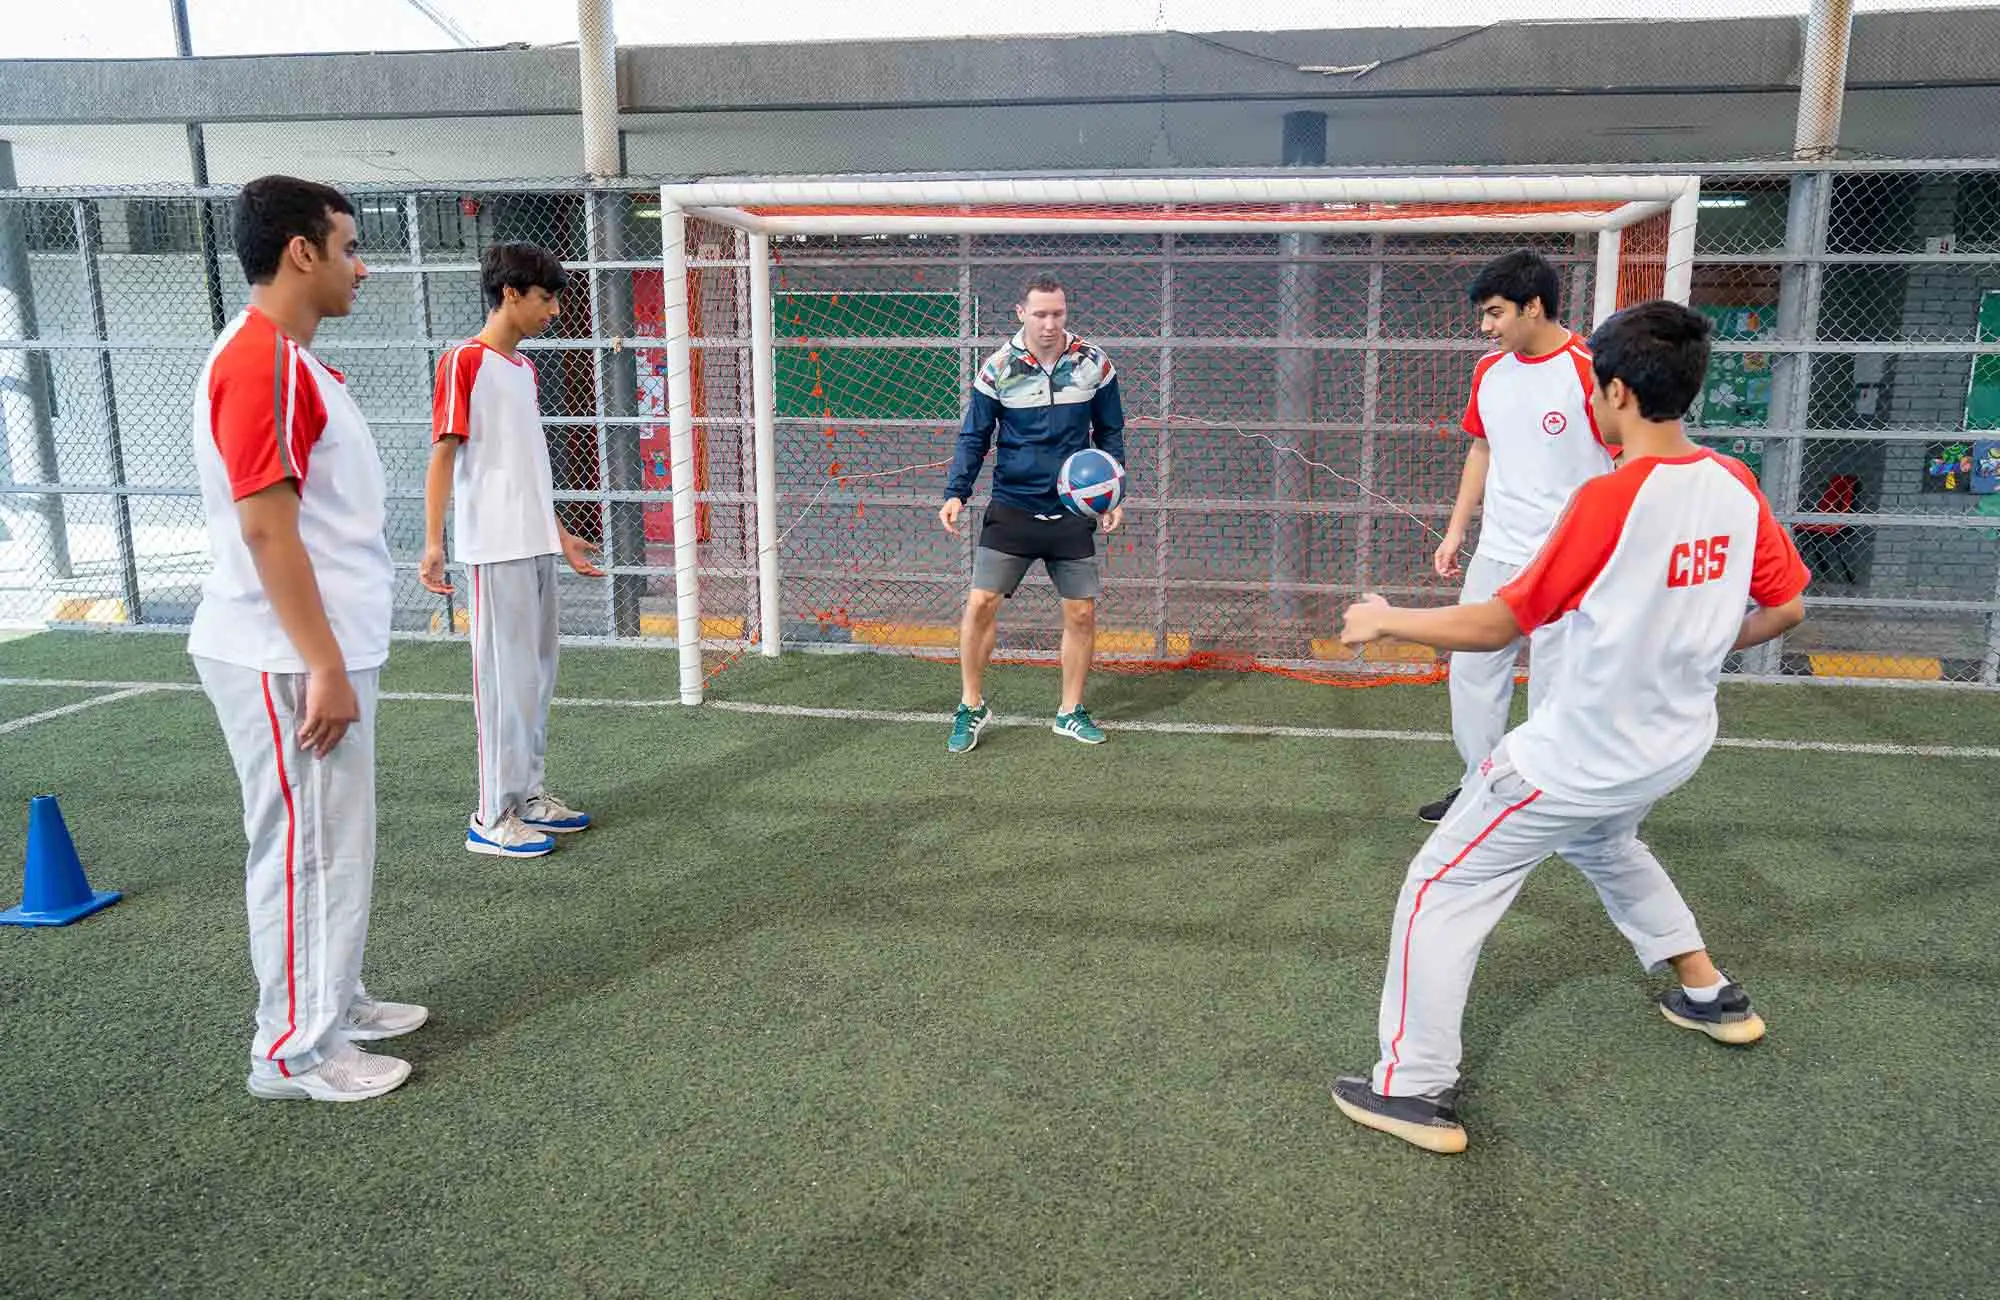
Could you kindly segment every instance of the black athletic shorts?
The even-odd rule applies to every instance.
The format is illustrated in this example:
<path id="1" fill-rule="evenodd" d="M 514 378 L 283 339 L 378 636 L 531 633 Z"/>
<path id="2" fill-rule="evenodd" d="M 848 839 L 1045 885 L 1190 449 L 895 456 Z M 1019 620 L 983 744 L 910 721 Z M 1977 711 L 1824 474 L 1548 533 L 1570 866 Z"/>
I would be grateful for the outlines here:
<path id="1" fill-rule="evenodd" d="M 1097 520 L 1063 511 L 1044 516 L 999 502 L 991 502 L 987 509 L 978 546 L 1004 554 L 1044 560 L 1082 560 L 1095 557 Z"/>

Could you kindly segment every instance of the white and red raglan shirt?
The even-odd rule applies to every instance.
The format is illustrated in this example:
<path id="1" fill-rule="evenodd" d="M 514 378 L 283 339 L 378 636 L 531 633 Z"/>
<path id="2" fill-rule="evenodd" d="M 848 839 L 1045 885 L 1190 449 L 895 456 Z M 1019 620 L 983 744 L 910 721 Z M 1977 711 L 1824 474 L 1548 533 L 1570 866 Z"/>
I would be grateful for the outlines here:
<path id="1" fill-rule="evenodd" d="M 1614 456 L 1599 434 L 1588 400 L 1594 384 L 1589 349 L 1573 332 L 1561 349 L 1536 358 L 1498 351 L 1482 358 L 1476 365 L 1462 427 L 1469 435 L 1487 441 L 1491 455 L 1483 500 L 1477 555 L 1518 567 L 1532 559 L 1578 485 L 1611 471 Z"/>
<path id="2" fill-rule="evenodd" d="M 536 371 L 525 356 L 508 357 L 475 338 L 451 348 L 439 362 L 434 389 L 433 442 L 450 436 L 464 440 L 454 463 L 452 556 L 461 565 L 490 564 L 561 553 L 554 503 L 551 464 L 541 421 Z"/>
<path id="3" fill-rule="evenodd" d="M 303 672 L 307 667 L 274 613 L 243 536 L 237 502 L 287 479 L 299 494 L 299 529 L 331 628 L 348 670 L 378 669 L 387 659 L 392 618 L 394 570 L 385 536 L 385 477 L 372 432 L 338 373 L 286 336 L 267 315 L 250 306 L 228 323 L 215 342 L 195 388 L 192 406 L 192 441 L 214 569 L 206 577 L 188 641 L 191 654 L 263 672 Z"/>
<path id="4" fill-rule="evenodd" d="M 1498 593 L 1524 632 L 1563 619 L 1564 670 L 1541 706 L 1507 740 L 1509 754 L 1522 777 L 1550 794 L 1586 804 L 1628 805 L 1658 798 L 1692 777 L 1716 736 L 1715 694 L 1722 666 L 1738 635 L 1749 604 L 1780 606 L 1802 594 L 1811 578 L 1788 532 L 1776 522 L 1750 471 L 1739 462 L 1705 450 L 1677 458 L 1644 458 L 1582 484 L 1531 564 Z"/>

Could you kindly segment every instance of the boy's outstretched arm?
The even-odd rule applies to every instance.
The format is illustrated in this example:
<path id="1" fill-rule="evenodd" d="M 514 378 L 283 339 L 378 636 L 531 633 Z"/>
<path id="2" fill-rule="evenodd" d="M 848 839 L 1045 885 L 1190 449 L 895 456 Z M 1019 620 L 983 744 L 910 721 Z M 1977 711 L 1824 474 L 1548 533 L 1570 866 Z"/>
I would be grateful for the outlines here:
<path id="1" fill-rule="evenodd" d="M 1476 604 L 1414 609 L 1392 606 L 1379 595 L 1370 594 L 1346 610 L 1339 639 L 1355 646 L 1385 638 L 1411 641 L 1449 651 L 1493 651 L 1503 649 L 1523 634 L 1512 609 L 1498 598 Z"/>

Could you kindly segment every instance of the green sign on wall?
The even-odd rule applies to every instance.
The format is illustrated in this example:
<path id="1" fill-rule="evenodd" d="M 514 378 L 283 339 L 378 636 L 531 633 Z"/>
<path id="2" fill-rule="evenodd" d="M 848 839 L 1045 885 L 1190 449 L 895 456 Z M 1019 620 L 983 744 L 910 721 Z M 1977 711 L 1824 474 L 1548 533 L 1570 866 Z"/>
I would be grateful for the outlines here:
<path id="1" fill-rule="evenodd" d="M 1761 351 L 1716 351 L 1712 356 L 1702 390 L 1688 416 L 1689 429 L 1761 429 L 1769 423 L 1771 392 L 1771 354 Z M 1712 322 L 1716 341 L 1742 342 L 1760 340 L 1776 333 L 1776 308 L 1765 306 L 1704 305 L 1697 308 Z M 1743 461 L 1761 481 L 1764 438 L 1739 434 L 1691 434 L 1694 441 Z"/>
<path id="2" fill-rule="evenodd" d="M 949 292 L 779 292 L 774 295 L 776 413 L 782 418 L 841 419 L 894 418 L 957 421 L 964 402 L 955 350 L 947 347 L 860 347 L 820 346 L 818 339 L 950 339 L 959 336 L 959 297 Z"/>
<path id="3" fill-rule="evenodd" d="M 2000 355 L 1975 356 L 1969 381 L 1964 426 L 1969 430 L 2000 430 Z M 1979 440 L 1972 445 L 1973 465 L 1969 490 L 1986 496 L 1979 509 L 1982 514 L 2000 514 L 2000 438 Z M 1976 338 L 1981 342 L 2000 342 L 2000 291 L 1989 290 L 1982 294 Z"/>
<path id="4" fill-rule="evenodd" d="M 2000 355 L 1983 355 L 1975 358 L 1970 379 L 1965 414 L 1965 427 L 1969 430 L 2000 429 Z M 1978 321 L 1977 338 L 1982 343 L 2000 342 L 2000 291 L 1989 290 L 1982 295 Z"/>
<path id="5" fill-rule="evenodd" d="M 1768 423 L 1771 397 L 1771 357 L 1767 351 L 1716 351 L 1712 356 L 1703 388 L 1690 413 L 1689 424 L 1707 428 L 1765 427 Z M 1698 308 L 1714 325 L 1714 339 L 1719 342 L 1751 342 L 1766 338 L 1776 333 L 1776 308 L 1761 306 L 1729 306 L 1707 305 Z"/>

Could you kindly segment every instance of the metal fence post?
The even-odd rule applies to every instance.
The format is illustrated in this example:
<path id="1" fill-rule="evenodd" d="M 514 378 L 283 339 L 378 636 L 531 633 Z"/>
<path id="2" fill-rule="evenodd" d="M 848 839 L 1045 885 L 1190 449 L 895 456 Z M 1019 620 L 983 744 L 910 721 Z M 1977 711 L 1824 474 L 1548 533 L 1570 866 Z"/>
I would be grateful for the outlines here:
<path id="1" fill-rule="evenodd" d="M 104 435 L 108 468 L 113 491 L 112 506 L 121 596 L 127 623 L 138 624 L 144 621 L 129 498 L 124 489 L 128 486 L 112 359 L 107 347 L 95 351 L 97 379 L 104 416 Z M 79 256 L 84 272 L 87 298 L 94 337 L 101 343 L 109 343 L 109 333 L 98 253 L 101 237 L 95 204 L 80 199 L 72 201 L 72 218 Z"/>
<path id="2" fill-rule="evenodd" d="M 1772 397 L 1767 431 L 1770 451 L 1780 451 L 1765 490 L 1780 517 L 1798 512 L 1811 404 L 1814 355 L 1799 346 L 1817 341 L 1826 236 L 1832 177 L 1824 172 L 1799 172 L 1792 177 L 1787 209 L 1784 268 L 1781 274 L 1777 340 L 1772 362 Z M 1775 676 L 1782 672 L 1784 637 L 1778 637 L 1746 656 L 1746 665 L 1754 675 Z"/>
<path id="3" fill-rule="evenodd" d="M 775 429 L 775 344 L 769 262 L 769 236 L 752 233 L 745 238 L 748 247 L 751 345 L 751 397 L 754 426 L 754 458 L 756 509 L 756 542 L 760 651 L 766 658 L 779 656 L 781 635 L 777 460 Z"/>
<path id="4" fill-rule="evenodd" d="M 663 294 L 668 365 L 667 382 L 674 531 L 674 561 L 680 700 L 692 706 L 703 701 L 701 606 L 699 596 L 695 432 L 693 426 L 692 365 L 687 276 L 687 216 L 678 204 L 664 200 L 661 205 L 663 244 Z"/>
<path id="5" fill-rule="evenodd" d="M 0 350 L 0 450 L 4 451 L 15 487 L 57 483 L 60 477 L 50 408 L 53 397 L 49 355 L 40 349 L 24 347 Z M 27 260 L 24 213 L 19 203 L 0 202 L 0 340 L 34 341 L 41 335 Z M 46 555 L 51 579 L 66 580 L 73 575 L 63 503 L 60 494 L 31 492 L 8 502 L 7 519 L 11 527 L 26 540 L 30 552 Z M 0 140 L 0 191 L 15 188 L 11 143 Z"/>

